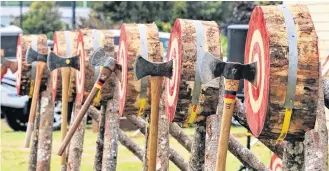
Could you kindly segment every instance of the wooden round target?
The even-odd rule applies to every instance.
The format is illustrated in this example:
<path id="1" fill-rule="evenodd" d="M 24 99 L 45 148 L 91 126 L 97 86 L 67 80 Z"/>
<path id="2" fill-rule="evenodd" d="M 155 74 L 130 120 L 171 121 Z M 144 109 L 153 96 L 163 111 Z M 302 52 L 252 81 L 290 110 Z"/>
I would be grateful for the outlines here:
<path id="1" fill-rule="evenodd" d="M 274 154 L 271 159 L 270 166 L 270 170 L 273 171 L 282 171 L 282 160 L 275 154 Z"/>
<path id="2" fill-rule="evenodd" d="M 64 58 L 69 57 L 75 56 L 77 52 L 77 40 L 78 32 L 76 31 L 57 31 L 54 33 L 53 44 L 53 52 L 57 55 Z M 52 82 L 52 99 L 55 100 L 61 100 L 62 90 L 62 86 L 61 88 L 62 83 L 61 72 L 59 69 L 56 69 L 51 72 Z M 74 81 L 75 79 L 74 74 L 75 70 L 71 68 L 71 79 L 69 85 L 69 89 L 70 93 L 69 97 L 69 101 L 72 101 L 75 94 L 75 86 Z"/>
<path id="3" fill-rule="evenodd" d="M 97 66 L 93 66 L 89 65 L 89 61 L 94 50 L 100 47 L 103 47 L 105 51 L 107 56 L 114 56 L 114 39 L 113 35 L 110 31 L 106 30 L 101 30 L 81 29 L 78 34 L 77 43 L 77 54 L 80 54 L 81 61 L 80 65 L 85 67 L 80 67 L 80 71 L 76 70 L 75 74 L 76 82 L 76 103 L 82 104 L 86 98 L 93 87 L 95 82 L 95 78 L 97 78 L 101 67 Z M 104 83 L 101 91 L 102 93 L 101 99 L 108 100 L 112 96 L 110 92 L 111 92 L 111 87 L 113 87 L 114 82 L 109 79 Z M 99 70 L 97 73 L 97 69 Z"/>
<path id="4" fill-rule="evenodd" d="M 205 53 L 209 52 L 218 57 L 221 55 L 220 31 L 216 22 L 210 21 L 188 20 L 177 18 L 171 31 L 166 60 L 173 60 L 173 75 L 171 79 L 165 79 L 165 106 L 167 115 L 169 120 L 176 122 L 192 123 L 198 120 L 205 118 L 204 116 L 217 113 L 216 111 L 218 100 L 218 93 L 219 79 L 221 78 L 216 79 L 209 83 L 201 85 L 201 83 L 196 76 L 198 71 L 197 68 Z M 200 87 L 195 87 L 196 84 L 200 84 Z"/>
<path id="5" fill-rule="evenodd" d="M 126 114 L 124 115 L 134 114 L 132 115 L 142 114 L 150 111 L 150 90 L 150 83 L 146 79 L 146 84 L 142 84 L 141 80 L 136 80 L 134 77 L 134 73 L 133 64 L 138 54 L 151 61 L 157 62 L 161 62 L 162 60 L 160 49 L 160 43 L 158 35 L 158 30 L 156 24 L 122 24 L 120 34 L 119 47 L 117 53 L 117 62 L 122 66 L 122 71 L 120 80 L 118 84 L 118 92 L 119 112 L 121 115 Z"/>
<path id="6" fill-rule="evenodd" d="M 317 47 L 317 38 L 311 17 L 306 6 L 301 5 L 285 6 L 258 6 L 253 10 L 249 24 L 249 28 L 246 41 L 245 52 L 245 63 L 257 62 L 257 73 L 253 84 L 247 81 L 244 82 L 245 89 L 245 102 L 248 125 L 254 136 L 262 136 L 272 139 L 278 139 L 282 129 L 285 118 L 286 106 L 285 108 L 287 94 L 292 94 L 291 92 L 287 93 L 287 85 L 292 83 L 288 83 L 289 59 L 295 59 L 290 61 L 292 63 L 296 60 L 297 66 L 295 95 L 293 105 L 293 110 L 290 121 L 288 132 L 285 138 L 286 140 L 293 139 L 303 139 L 304 133 L 314 127 L 318 93 L 319 79 L 319 59 Z M 294 40 L 294 36 L 289 36 L 293 38 L 288 38 L 288 30 L 294 30 L 296 27 L 297 38 L 296 45 L 293 46 Z M 289 58 L 289 53 L 293 48 L 297 49 L 298 59 L 293 58 Z M 285 22 L 290 19 L 295 22 Z M 296 71 L 290 68 L 290 72 Z"/>
<path id="7" fill-rule="evenodd" d="M 41 34 L 37 35 L 19 35 L 18 37 L 16 55 L 17 62 L 18 66 L 16 84 L 16 90 L 18 95 L 28 95 L 31 97 L 33 92 L 34 80 L 32 82 L 32 64 L 27 64 L 26 53 L 27 49 L 30 47 L 36 51 L 43 54 L 47 54 L 48 52 L 47 42 L 47 38 L 45 34 Z M 41 84 L 41 90 L 45 87 L 49 73 L 47 69 L 45 69 L 43 73 Z"/>

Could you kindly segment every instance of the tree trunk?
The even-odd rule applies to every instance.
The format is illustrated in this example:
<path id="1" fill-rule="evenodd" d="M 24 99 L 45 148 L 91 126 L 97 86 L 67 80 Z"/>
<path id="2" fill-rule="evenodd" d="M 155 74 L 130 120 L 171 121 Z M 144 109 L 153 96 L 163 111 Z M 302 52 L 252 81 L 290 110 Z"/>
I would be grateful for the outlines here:
<path id="1" fill-rule="evenodd" d="M 159 171 L 168 171 L 169 169 L 169 125 L 166 113 L 165 112 L 165 107 L 163 101 L 164 100 L 160 100 L 159 113 L 159 119 L 158 136 L 157 157 L 156 166 L 156 170 Z"/>
<path id="2" fill-rule="evenodd" d="M 105 125 L 104 144 L 102 170 L 110 171 L 114 171 L 116 170 L 117 160 L 118 140 L 118 132 L 119 128 L 120 118 L 118 110 L 118 104 L 115 98 L 109 100 L 107 106 L 105 118 Z"/>
<path id="3" fill-rule="evenodd" d="M 78 128 L 74 134 L 70 143 L 68 157 L 67 171 L 78 171 L 80 170 L 81 160 L 83 149 L 85 127 L 87 119 L 87 115 L 85 115 L 81 123 L 80 123 Z M 73 123 L 79 112 L 82 106 L 81 104 L 75 103 L 72 114 L 71 124 L 73 124 Z"/>
<path id="4" fill-rule="evenodd" d="M 38 144 L 39 138 L 39 134 L 40 116 L 40 101 L 38 100 L 36 115 L 35 122 L 34 121 L 35 128 L 33 132 L 32 139 L 32 144 L 30 150 L 30 156 L 28 170 L 31 171 L 36 171 L 37 163 Z M 40 100 L 40 97 L 39 98 Z"/>
<path id="5" fill-rule="evenodd" d="M 328 97 L 328 78 L 322 80 L 321 82 L 320 80 L 320 87 L 324 86 L 325 87 L 319 89 L 319 96 L 317 108 L 317 115 L 315 128 L 313 130 L 306 132 L 304 143 L 305 152 L 305 166 L 304 170 L 307 171 L 327 171 L 328 169 L 328 131 L 326 125 L 326 117 L 324 107 L 324 98 Z"/>
<path id="6" fill-rule="evenodd" d="M 283 155 L 283 159 L 282 168 L 284 170 L 295 171 L 299 171 L 303 170 L 304 160 L 304 149 L 303 142 L 298 141 L 292 142 L 288 142 L 287 140 L 285 147 Z"/>
<path id="7" fill-rule="evenodd" d="M 91 115 L 92 115 L 92 119 L 99 123 L 99 130 L 97 139 L 96 144 L 96 152 L 94 162 L 94 171 L 101 171 L 102 167 L 102 161 L 104 145 L 104 141 L 105 123 L 105 117 L 106 113 L 107 103 L 103 101 L 101 101 L 101 111 L 100 116 L 96 114 L 96 112 L 92 112 L 94 108 L 96 111 L 98 110 L 94 107 L 93 106 L 89 107 L 88 114 Z"/>
<path id="8" fill-rule="evenodd" d="M 54 117 L 54 103 L 51 98 L 51 88 L 47 88 L 47 90 L 43 92 L 42 91 L 42 95 L 40 103 L 41 106 L 40 111 L 40 128 L 38 148 L 37 159 L 37 171 L 49 171 L 50 169 L 51 156 L 52 144 L 53 123 Z"/>
<path id="9" fill-rule="evenodd" d="M 194 139 L 192 145 L 192 146 L 189 163 L 189 170 L 192 171 L 202 171 L 204 170 L 205 154 L 205 149 L 206 131 L 206 123 L 203 119 L 201 122 L 197 123 L 196 124 L 195 128 Z"/>

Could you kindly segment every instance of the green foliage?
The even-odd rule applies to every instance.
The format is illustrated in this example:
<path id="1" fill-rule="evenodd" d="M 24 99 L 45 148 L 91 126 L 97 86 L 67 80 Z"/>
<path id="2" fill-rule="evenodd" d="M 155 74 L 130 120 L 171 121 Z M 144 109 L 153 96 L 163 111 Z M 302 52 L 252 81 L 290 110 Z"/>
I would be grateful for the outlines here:
<path id="1" fill-rule="evenodd" d="M 47 34 L 48 39 L 52 39 L 54 31 L 56 31 L 64 29 L 64 24 L 60 21 L 61 15 L 58 10 L 55 6 L 55 2 L 45 1 L 36 1 L 31 4 L 30 9 L 24 16 L 23 14 L 23 28 L 24 34 Z M 15 18 L 13 24 L 19 26 L 19 18 Z"/>
<path id="2" fill-rule="evenodd" d="M 223 35 L 221 35 L 221 42 L 222 56 L 227 56 L 227 53 L 228 41 L 227 37 Z"/>

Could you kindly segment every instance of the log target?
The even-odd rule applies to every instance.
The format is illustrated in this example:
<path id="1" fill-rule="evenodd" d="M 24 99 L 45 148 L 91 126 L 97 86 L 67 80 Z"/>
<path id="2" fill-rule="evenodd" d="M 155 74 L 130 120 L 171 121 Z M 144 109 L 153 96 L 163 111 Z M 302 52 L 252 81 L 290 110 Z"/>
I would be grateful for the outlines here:
<path id="1" fill-rule="evenodd" d="M 28 64 L 26 60 L 26 52 L 29 47 L 33 48 L 36 51 L 40 53 L 47 54 L 48 52 L 47 42 L 47 38 L 45 34 L 40 34 L 36 35 L 19 35 L 18 37 L 17 46 L 16 57 L 18 65 L 16 84 L 16 90 L 18 95 L 29 95 L 31 99 L 32 96 L 34 84 L 35 71 L 35 67 L 33 63 L 32 64 Z M 47 78 L 49 77 L 49 73 L 46 69 L 43 74 L 42 79 L 40 90 L 44 89 L 47 82 Z"/>
<path id="2" fill-rule="evenodd" d="M 220 41 L 220 34 L 218 26 L 216 22 L 210 21 L 186 20 L 184 19 L 176 19 L 173 27 L 171 33 L 167 55 L 166 59 L 169 60 L 173 59 L 174 63 L 173 72 L 173 77 L 170 79 L 165 78 L 165 105 L 167 116 L 170 121 L 179 122 L 186 124 L 195 122 L 197 120 L 204 118 L 204 116 L 216 113 L 218 97 L 213 94 L 218 94 L 219 78 L 214 80 L 207 84 L 202 85 L 199 76 L 197 72 L 197 68 L 205 53 L 205 52 L 209 52 L 217 56 L 221 56 Z M 197 116 L 201 116 L 198 119 Z"/>
<path id="3" fill-rule="evenodd" d="M 54 34 L 54 39 L 53 50 L 56 55 L 63 57 L 68 57 L 75 56 L 77 52 L 77 42 L 78 32 L 76 31 L 56 31 Z M 62 91 L 61 84 L 62 86 L 61 72 L 56 69 L 51 72 L 52 82 L 52 99 L 55 100 L 61 100 Z M 75 94 L 75 87 L 74 80 L 75 78 L 73 73 L 75 72 L 74 69 L 71 69 L 71 77 L 69 89 L 69 95 L 70 93 L 69 101 L 72 101 Z"/>
<path id="4" fill-rule="evenodd" d="M 317 38 L 311 17 L 306 6 L 300 5 L 292 5 L 287 7 L 269 6 L 258 6 L 253 10 L 249 24 L 249 28 L 246 41 L 245 52 L 245 63 L 249 63 L 257 61 L 257 72 L 254 85 L 246 81 L 244 82 L 245 90 L 245 102 L 247 119 L 250 130 L 256 137 L 264 137 L 272 139 L 278 139 L 283 129 L 283 125 L 288 126 L 288 131 L 285 138 L 287 140 L 299 140 L 303 139 L 305 132 L 314 128 L 317 103 L 319 80 L 319 59 L 317 47 Z M 286 100 L 293 92 L 287 88 L 294 83 L 287 78 L 292 76 L 292 72 L 296 73 L 296 85 L 294 97 L 294 101 Z M 292 115 L 289 123 L 288 114 L 285 115 L 288 101 L 293 105 Z M 288 55 L 292 53 L 295 48 L 298 55 L 292 58 Z M 291 65 L 295 60 L 297 64 L 297 72 Z M 297 33 L 295 38 L 291 33 L 295 31 Z M 294 20 L 294 22 L 287 22 L 289 18 Z M 292 45 L 295 40 L 295 46 Z"/>
<path id="5" fill-rule="evenodd" d="M 80 54 L 81 61 L 80 65 L 85 67 L 80 67 L 80 71 L 76 70 L 75 72 L 76 82 L 76 101 L 81 105 L 86 98 L 93 87 L 95 82 L 95 77 L 97 80 L 101 67 L 97 66 L 93 66 L 89 65 L 89 61 L 92 53 L 96 48 L 103 47 L 105 51 L 107 56 L 114 56 L 114 38 L 112 33 L 107 30 L 82 29 L 78 31 L 77 46 L 77 54 Z M 97 105 L 100 99 L 108 100 L 112 95 L 110 94 L 112 88 L 115 84 L 109 78 L 104 84 L 98 98 Z"/>
<path id="6" fill-rule="evenodd" d="M 119 111 L 120 115 L 127 115 L 131 114 L 136 115 L 141 115 L 145 113 L 145 111 L 150 112 L 150 86 L 149 81 L 145 84 L 140 80 L 135 80 L 134 75 L 133 63 L 134 63 L 137 55 L 143 55 L 141 56 L 146 57 L 151 61 L 158 62 L 162 62 L 160 43 L 158 36 L 158 30 L 155 24 L 122 24 L 120 34 L 119 47 L 117 53 L 117 62 L 121 65 L 122 69 L 121 77 L 118 86 L 118 93 Z M 143 95 L 145 89 L 145 94 Z"/>

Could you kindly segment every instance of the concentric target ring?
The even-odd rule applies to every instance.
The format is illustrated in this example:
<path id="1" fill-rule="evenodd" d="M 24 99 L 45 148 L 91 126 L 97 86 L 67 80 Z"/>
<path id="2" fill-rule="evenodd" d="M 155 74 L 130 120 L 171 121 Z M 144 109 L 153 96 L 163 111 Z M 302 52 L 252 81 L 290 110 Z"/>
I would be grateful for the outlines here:
<path id="1" fill-rule="evenodd" d="M 86 68 L 85 69 L 86 54 L 84 48 L 83 35 L 84 34 L 80 31 L 79 30 L 77 41 L 77 55 L 80 54 L 80 70 L 76 70 L 75 72 L 76 80 L 76 101 L 78 104 L 82 104 L 83 99 L 84 95 L 85 76 Z"/>
<path id="2" fill-rule="evenodd" d="M 127 57 L 128 51 L 126 41 L 126 33 L 125 28 L 126 27 L 122 26 L 120 32 L 120 36 L 118 52 L 117 61 L 120 66 L 121 64 L 122 69 L 121 74 L 121 78 L 118 84 L 118 96 L 119 108 L 119 112 L 122 117 L 123 114 L 125 105 L 126 97 L 127 78 L 127 67 L 128 69 L 127 62 Z"/>
<path id="3" fill-rule="evenodd" d="M 257 62 L 257 72 L 254 85 L 249 82 L 245 80 L 244 82 L 245 88 L 245 95 L 247 119 L 251 131 L 256 137 L 260 134 L 263 128 L 265 120 L 268 101 L 269 89 L 269 74 L 270 70 L 269 57 L 269 49 L 268 38 L 266 32 L 265 22 L 264 18 L 258 16 L 263 16 L 263 13 L 261 9 L 256 7 L 250 20 L 250 24 L 248 33 L 246 41 L 245 52 L 245 63 Z"/>
<path id="4" fill-rule="evenodd" d="M 271 171 L 282 171 L 282 160 L 275 154 L 274 154 L 271 159 L 270 168 Z"/>
<path id="5" fill-rule="evenodd" d="M 179 92 L 180 76 L 181 77 L 180 73 L 181 59 L 180 60 L 181 49 L 180 47 L 182 46 L 180 41 L 178 41 L 180 35 L 178 31 L 179 29 L 180 31 L 180 27 L 176 28 L 178 29 L 172 31 L 169 43 L 167 58 L 166 58 L 168 61 L 173 60 L 173 75 L 171 79 L 167 78 L 165 80 L 165 97 L 166 95 L 165 107 L 168 119 L 170 122 L 174 120 L 176 108 Z"/>
<path id="6" fill-rule="evenodd" d="M 22 75 L 21 76 L 22 72 L 22 64 L 23 66 L 22 50 L 21 35 L 19 35 L 18 38 L 17 43 L 16 56 L 18 67 L 17 72 L 16 89 L 17 95 L 20 95 L 21 81 L 20 82 Z"/>

